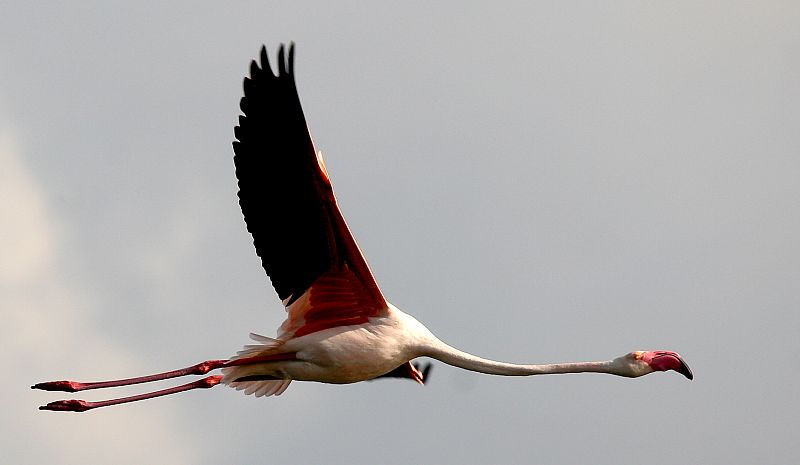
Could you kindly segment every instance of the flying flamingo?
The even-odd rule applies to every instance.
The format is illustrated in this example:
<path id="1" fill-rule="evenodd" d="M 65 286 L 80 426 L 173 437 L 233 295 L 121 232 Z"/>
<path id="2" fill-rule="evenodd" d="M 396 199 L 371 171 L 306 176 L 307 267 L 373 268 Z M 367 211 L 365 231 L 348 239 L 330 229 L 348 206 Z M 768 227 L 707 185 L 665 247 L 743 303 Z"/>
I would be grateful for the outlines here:
<path id="1" fill-rule="evenodd" d="M 55 401 L 39 408 L 43 410 L 80 411 L 156 397 L 199 388 L 209 388 L 221 383 L 256 396 L 281 395 L 293 380 L 342 384 L 369 380 L 385 376 L 409 378 L 423 384 L 430 365 L 422 369 L 410 361 L 419 357 L 429 357 L 463 369 L 489 374 L 511 376 L 595 372 L 634 378 L 658 371 L 674 370 L 692 380 L 692 372 L 677 352 L 665 351 L 637 351 L 606 361 L 527 365 L 498 362 L 472 355 L 445 344 L 417 320 L 386 301 L 337 204 L 330 179 L 320 152 L 316 152 L 303 115 L 294 79 L 294 45 L 290 44 L 287 58 L 282 44 L 278 51 L 277 75 L 272 72 L 265 47 L 260 50 L 261 67 L 252 60 L 249 78 L 245 78 L 239 125 L 235 127 L 234 160 L 239 188 L 239 202 L 258 255 L 288 313 L 275 338 L 251 334 L 254 341 L 228 360 L 209 360 L 189 367 L 155 375 L 101 382 L 54 381 L 36 384 L 31 388 L 69 392 L 142 383 L 189 375 L 202 375 L 219 368 L 223 375 L 212 375 L 181 386 L 118 399 L 95 402 L 74 399 Z"/>

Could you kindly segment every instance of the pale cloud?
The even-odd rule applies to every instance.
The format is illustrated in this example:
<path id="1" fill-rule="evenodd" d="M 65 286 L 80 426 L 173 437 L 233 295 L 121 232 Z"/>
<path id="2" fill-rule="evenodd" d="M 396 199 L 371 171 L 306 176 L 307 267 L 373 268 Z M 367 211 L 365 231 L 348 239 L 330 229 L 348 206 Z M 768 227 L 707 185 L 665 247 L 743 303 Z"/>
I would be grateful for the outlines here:
<path id="1" fill-rule="evenodd" d="M 29 384 L 70 373 L 72 365 L 80 373 L 88 360 L 95 367 L 114 367 L 114 372 L 132 372 L 141 368 L 133 357 L 102 335 L 89 318 L 95 301 L 91 289 L 79 287 L 59 273 L 56 259 L 60 252 L 62 229 L 49 209 L 43 191 L 24 163 L 23 152 L 10 128 L 0 130 L 0 220 L 1 228 L 0 249 L 3 265 L 0 269 L 0 292 L 4 325 L 4 369 L 13 375 L 0 384 L 0 397 L 4 403 L 0 430 L 4 459 L 12 463 L 76 463 L 80 462 L 141 463 L 155 460 L 160 463 L 196 463 L 197 450 L 174 423 L 174 410 L 167 405 L 158 410 L 126 409 L 112 416 L 94 414 L 89 418 L 35 411 L 36 406 L 69 395 L 28 390 Z M 80 422 L 80 438 L 68 433 Z M 39 447 L 29 442 L 31 438 L 48 447 Z M 99 393 L 85 398 L 104 398 Z"/>
<path id="2" fill-rule="evenodd" d="M 0 132 L 0 164 L 3 168 L 0 172 L 0 213 L 4 226 L 0 231 L 0 252 L 3 258 L 3 265 L 0 269 L 0 280 L 6 284 L 20 284 L 43 272 L 47 264 L 47 259 L 53 252 L 53 239 L 57 232 L 52 229 L 56 225 L 50 224 L 46 220 L 44 203 L 33 187 L 34 183 L 29 172 L 24 169 L 19 159 L 15 154 L 20 153 L 11 130 L 7 129 Z"/>

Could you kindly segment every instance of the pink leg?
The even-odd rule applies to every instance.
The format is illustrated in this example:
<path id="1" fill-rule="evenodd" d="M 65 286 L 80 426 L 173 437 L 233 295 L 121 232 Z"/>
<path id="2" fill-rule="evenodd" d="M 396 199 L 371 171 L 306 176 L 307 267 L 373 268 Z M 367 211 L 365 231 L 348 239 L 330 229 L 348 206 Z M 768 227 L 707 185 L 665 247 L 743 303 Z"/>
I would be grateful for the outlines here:
<path id="1" fill-rule="evenodd" d="M 51 391 L 76 392 L 86 390 L 129 385 L 144 383 L 189 375 L 202 375 L 207 373 L 212 370 L 226 366 L 229 361 L 225 360 L 208 360 L 186 368 L 152 375 L 125 379 L 97 382 L 55 381 L 39 383 L 30 387 L 33 389 L 38 389 Z"/>
<path id="2" fill-rule="evenodd" d="M 214 369 L 242 365 L 264 363 L 279 361 L 296 360 L 296 352 L 254 356 L 233 360 L 210 360 L 182 369 L 151 375 L 126 379 L 96 382 L 54 381 L 35 384 L 30 388 L 52 391 L 76 392 L 86 390 L 137 384 L 191 375 L 203 375 Z M 220 383 L 222 376 L 211 376 L 180 386 L 123 398 L 94 402 L 73 399 L 56 401 L 40 407 L 39 410 L 70 411 L 81 412 L 95 408 L 137 401 L 186 391 L 201 388 L 210 388 Z"/>
<path id="3" fill-rule="evenodd" d="M 96 382 L 53 381 L 34 384 L 31 388 L 52 391 L 72 392 L 145 383 L 190 375 L 203 375 L 215 369 L 225 367 L 279 361 L 296 360 L 296 352 L 272 354 L 249 357 L 232 360 L 208 360 L 186 368 L 150 375 L 125 379 Z"/>
<path id="4" fill-rule="evenodd" d="M 55 401 L 39 407 L 39 410 L 65 411 L 82 412 L 100 407 L 115 405 L 142 400 L 168 395 L 195 389 L 199 389 L 210 388 L 218 384 L 223 377 L 219 375 L 211 376 L 189 383 L 175 387 L 138 395 L 110 400 L 93 402 L 75 399 Z"/>

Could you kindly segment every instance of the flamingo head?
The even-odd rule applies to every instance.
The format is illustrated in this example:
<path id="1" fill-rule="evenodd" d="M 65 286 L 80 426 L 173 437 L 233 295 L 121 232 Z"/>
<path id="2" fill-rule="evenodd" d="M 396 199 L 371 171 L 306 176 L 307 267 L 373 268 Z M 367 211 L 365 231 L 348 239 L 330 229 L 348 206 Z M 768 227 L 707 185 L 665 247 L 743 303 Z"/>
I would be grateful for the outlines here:
<path id="1" fill-rule="evenodd" d="M 683 375 L 691 381 L 693 378 L 693 374 L 689 367 L 678 353 L 670 351 L 635 351 L 617 359 L 616 361 L 621 368 L 621 372 L 622 376 L 637 377 L 657 371 L 664 371 L 673 370 Z"/>

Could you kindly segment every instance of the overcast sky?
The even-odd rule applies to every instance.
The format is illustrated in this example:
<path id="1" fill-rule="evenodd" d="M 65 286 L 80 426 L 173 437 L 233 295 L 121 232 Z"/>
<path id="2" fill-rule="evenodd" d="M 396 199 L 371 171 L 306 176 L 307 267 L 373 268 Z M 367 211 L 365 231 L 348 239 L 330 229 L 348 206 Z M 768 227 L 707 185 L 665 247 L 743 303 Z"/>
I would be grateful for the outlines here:
<path id="1" fill-rule="evenodd" d="M 442 464 L 530 463 L 675 464 L 796 463 L 800 340 L 800 9 L 797 2 L 525 2 L 504 4 L 384 2 L 381 7 L 342 2 L 33 2 L 5 1 L 0 19 L 0 305 L 4 322 L 0 433 L 3 460 L 15 464 L 419 463 Z M 682 353 L 696 374 L 693 383 L 672 372 L 633 380 L 600 375 L 506 378 L 475 374 L 436 363 L 428 387 L 397 379 L 343 386 L 295 382 L 281 397 L 255 399 L 223 387 L 76 415 L 37 411 L 36 406 L 65 396 L 28 389 L 31 383 L 53 379 L 95 380 L 144 374 L 231 355 L 245 343 L 250 330 L 272 336 L 285 315 L 259 264 L 238 208 L 231 147 L 243 77 L 262 43 L 274 54 L 279 42 L 296 41 L 296 71 L 300 96 L 318 148 L 324 151 L 340 204 L 387 297 L 449 343 L 481 356 L 524 363 L 612 358 L 635 349 L 671 349 Z M 77 396 L 94 400 L 141 392 L 141 386 Z"/>

